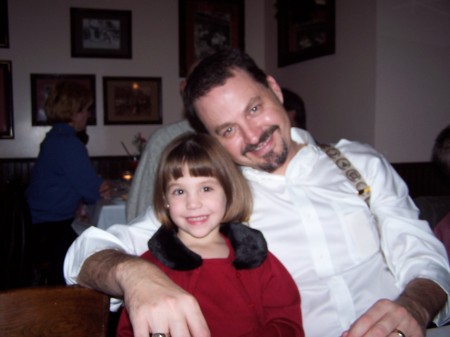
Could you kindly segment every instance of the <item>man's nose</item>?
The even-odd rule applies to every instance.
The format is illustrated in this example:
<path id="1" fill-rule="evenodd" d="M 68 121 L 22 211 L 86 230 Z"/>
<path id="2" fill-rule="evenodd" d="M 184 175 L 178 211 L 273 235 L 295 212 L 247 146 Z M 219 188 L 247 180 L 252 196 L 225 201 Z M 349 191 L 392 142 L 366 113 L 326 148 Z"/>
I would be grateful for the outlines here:
<path id="1" fill-rule="evenodd" d="M 261 135 L 261 131 L 259 126 L 255 123 L 251 121 L 250 121 L 241 127 L 242 136 L 247 144 L 257 144 L 259 141 Z"/>

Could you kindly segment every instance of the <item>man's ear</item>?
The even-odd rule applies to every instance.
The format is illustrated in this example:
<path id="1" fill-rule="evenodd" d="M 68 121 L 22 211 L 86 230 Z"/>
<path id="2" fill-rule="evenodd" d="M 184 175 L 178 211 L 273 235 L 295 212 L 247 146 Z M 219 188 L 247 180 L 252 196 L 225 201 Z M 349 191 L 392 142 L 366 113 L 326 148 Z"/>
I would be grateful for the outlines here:
<path id="1" fill-rule="evenodd" d="M 267 77 L 267 81 L 271 90 L 272 90 L 281 103 L 282 105 L 284 101 L 284 100 L 282 92 L 280 87 L 277 82 L 272 76 L 268 75 Z"/>

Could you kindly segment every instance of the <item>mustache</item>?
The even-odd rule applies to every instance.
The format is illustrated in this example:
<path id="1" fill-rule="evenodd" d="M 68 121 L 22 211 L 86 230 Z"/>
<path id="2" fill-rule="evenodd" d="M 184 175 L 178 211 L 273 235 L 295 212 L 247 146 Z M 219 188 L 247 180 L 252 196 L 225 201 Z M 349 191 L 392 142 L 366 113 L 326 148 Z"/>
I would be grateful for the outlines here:
<path id="1" fill-rule="evenodd" d="M 275 125 L 274 125 L 270 127 L 262 133 L 257 143 L 255 144 L 250 144 L 246 145 L 242 152 L 242 155 L 245 155 L 246 153 L 255 151 L 258 148 L 259 144 L 260 144 L 268 140 L 271 136 L 279 127 Z"/>

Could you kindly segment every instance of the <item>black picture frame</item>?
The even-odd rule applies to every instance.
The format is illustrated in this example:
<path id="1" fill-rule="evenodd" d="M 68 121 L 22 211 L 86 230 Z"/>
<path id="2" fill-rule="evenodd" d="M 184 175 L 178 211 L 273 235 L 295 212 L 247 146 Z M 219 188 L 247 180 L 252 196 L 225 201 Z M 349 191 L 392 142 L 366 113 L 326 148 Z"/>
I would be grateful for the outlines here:
<path id="1" fill-rule="evenodd" d="M 9 30 L 8 11 L 8 4 L 7 0 L 0 0 L 0 48 L 9 48 Z"/>
<path id="2" fill-rule="evenodd" d="M 31 90 L 31 106 L 32 104 L 31 114 L 32 126 L 48 126 L 47 118 L 44 109 L 45 101 L 52 86 L 61 81 L 73 81 L 84 85 L 91 91 L 93 100 L 90 110 L 90 114 L 88 118 L 87 125 L 97 125 L 96 108 L 96 94 L 95 75 L 91 74 L 30 74 Z"/>
<path id="3" fill-rule="evenodd" d="M 162 124 L 162 81 L 161 77 L 112 77 L 108 76 L 103 78 L 104 116 L 104 125 L 137 124 Z"/>
<path id="4" fill-rule="evenodd" d="M 278 66 L 281 67 L 287 66 L 292 64 L 335 53 L 335 0 L 305 1 L 277 0 L 276 4 L 277 10 L 278 46 Z"/>
<path id="5" fill-rule="evenodd" d="M 12 61 L 1 60 L 0 63 L 0 139 L 14 139 L 13 109 L 12 81 Z"/>
<path id="6" fill-rule="evenodd" d="M 132 58 L 132 13 L 128 10 L 112 10 L 81 8 L 70 8 L 71 26 L 71 57 L 98 58 Z"/>
<path id="7" fill-rule="evenodd" d="M 180 77 L 186 76 L 189 66 L 199 59 L 216 51 L 226 47 L 245 49 L 245 13 L 244 0 L 179 0 L 179 73 Z"/>

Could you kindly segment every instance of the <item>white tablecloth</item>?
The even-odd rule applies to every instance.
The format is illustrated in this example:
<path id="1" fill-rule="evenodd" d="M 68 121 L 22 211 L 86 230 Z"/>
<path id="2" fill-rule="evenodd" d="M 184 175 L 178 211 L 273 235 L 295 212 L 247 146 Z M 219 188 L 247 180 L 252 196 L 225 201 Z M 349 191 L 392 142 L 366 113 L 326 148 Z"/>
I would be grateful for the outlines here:
<path id="1" fill-rule="evenodd" d="M 126 224 L 125 209 L 125 201 L 122 202 L 102 205 L 99 211 L 98 219 L 96 224 L 97 228 L 106 229 L 115 224 Z"/>
<path id="2" fill-rule="evenodd" d="M 83 209 L 83 216 L 78 217 L 73 221 L 72 227 L 79 236 L 85 229 L 91 226 L 96 226 L 102 229 L 106 229 L 115 224 L 126 224 L 125 208 L 126 202 L 118 198 L 111 200 L 100 200 L 91 205 L 85 205 Z"/>

